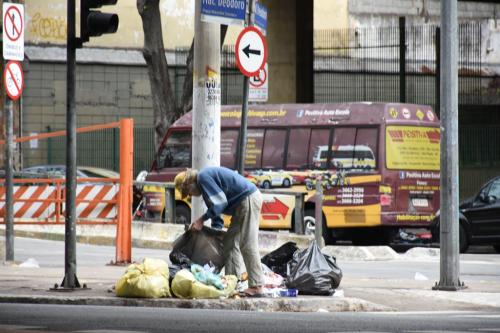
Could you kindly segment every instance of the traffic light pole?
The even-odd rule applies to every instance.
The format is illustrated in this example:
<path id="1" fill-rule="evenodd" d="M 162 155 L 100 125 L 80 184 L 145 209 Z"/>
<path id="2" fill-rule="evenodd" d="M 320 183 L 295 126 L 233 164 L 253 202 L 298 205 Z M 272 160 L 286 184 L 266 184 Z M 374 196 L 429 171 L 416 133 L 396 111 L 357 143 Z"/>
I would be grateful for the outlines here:
<path id="1" fill-rule="evenodd" d="M 440 88 L 441 104 L 440 108 L 441 114 L 441 154 L 440 221 L 440 282 L 432 289 L 454 291 L 464 288 L 464 284 L 459 281 L 459 200 L 458 195 L 459 191 L 458 148 L 458 47 L 457 0 L 441 0 L 441 79 Z"/>
<path id="2" fill-rule="evenodd" d="M 220 121 L 221 99 L 220 70 L 220 24 L 201 22 L 201 1 L 195 1 L 195 25 L 194 48 L 193 81 L 193 115 L 192 126 L 193 130 L 192 147 L 192 164 L 195 169 L 200 169 L 206 166 L 220 166 Z M 202 215 L 204 211 L 204 205 L 201 197 L 192 197 L 193 204 L 192 215 L 193 221 Z"/>
<path id="3" fill-rule="evenodd" d="M 67 100 L 66 143 L 66 191 L 65 228 L 65 275 L 60 289 L 65 290 L 71 290 L 76 288 L 80 288 L 76 273 L 77 264 L 76 261 L 76 112 L 75 104 L 76 46 L 75 11 L 75 0 L 68 0 L 67 5 Z M 57 284 L 54 289 L 59 290 Z"/>

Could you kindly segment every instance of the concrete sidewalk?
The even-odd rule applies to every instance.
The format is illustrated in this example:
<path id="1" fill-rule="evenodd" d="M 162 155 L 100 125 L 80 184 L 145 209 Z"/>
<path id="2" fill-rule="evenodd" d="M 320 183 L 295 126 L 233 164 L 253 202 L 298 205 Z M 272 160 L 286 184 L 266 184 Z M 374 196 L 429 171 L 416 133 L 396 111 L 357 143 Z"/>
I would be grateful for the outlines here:
<path id="1" fill-rule="evenodd" d="M 89 288 L 73 291 L 48 291 L 56 284 L 60 284 L 64 275 L 64 267 L 48 267 L 34 268 L 22 267 L 15 263 L 0 263 L 0 302 L 55 304 L 104 305 L 127 306 L 162 307 L 268 311 L 314 312 L 365 311 L 437 311 L 482 310 L 500 312 L 500 282 L 488 282 L 479 280 L 468 284 L 468 288 L 457 292 L 431 291 L 431 281 L 421 281 L 413 279 L 375 279 L 354 277 L 345 273 L 339 288 L 333 297 L 306 296 L 299 296 L 295 298 L 225 299 L 207 300 L 153 299 L 130 299 L 116 297 L 112 289 L 115 283 L 125 270 L 124 266 L 78 266 L 77 273 L 81 285 L 85 284 Z M 357 260 L 369 261 L 380 260 L 413 260 L 409 257 L 400 256 L 388 247 L 359 247 L 334 246 L 325 248 L 324 252 L 332 254 L 342 261 Z M 298 241 L 300 247 L 306 247 L 311 238 L 284 233 L 271 233 L 267 235 L 264 231 L 261 235 L 261 244 L 266 243 L 266 251 L 274 249 L 288 240 Z M 91 240 L 90 244 L 96 244 L 103 236 L 95 237 L 84 235 L 79 240 Z M 4 248 L 4 237 L 0 237 L 0 256 L 5 259 Z M 155 244 L 161 248 L 169 248 L 165 243 L 155 239 Z M 54 233 L 47 233 L 42 238 L 54 239 Z M 151 227 L 158 232 L 158 224 Z M 16 225 L 16 236 L 20 235 Z M 150 228 L 146 224 L 142 229 Z"/>

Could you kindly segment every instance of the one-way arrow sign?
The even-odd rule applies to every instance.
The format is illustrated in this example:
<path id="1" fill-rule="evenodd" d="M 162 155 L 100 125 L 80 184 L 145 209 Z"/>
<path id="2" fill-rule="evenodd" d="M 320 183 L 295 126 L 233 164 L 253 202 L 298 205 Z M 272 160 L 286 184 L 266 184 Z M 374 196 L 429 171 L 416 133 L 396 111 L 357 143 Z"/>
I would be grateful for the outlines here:
<path id="1" fill-rule="evenodd" d="M 261 54 L 261 51 L 259 50 L 250 49 L 250 44 L 246 46 L 243 50 L 243 51 L 248 58 L 250 57 L 250 54 L 254 54 L 259 55 Z"/>
<path id="2" fill-rule="evenodd" d="M 246 76 L 250 77 L 258 75 L 259 71 L 263 68 L 267 60 L 267 50 L 266 39 L 258 28 L 251 26 L 244 29 L 238 36 L 235 47 L 236 59 L 237 64 L 241 72 Z"/>

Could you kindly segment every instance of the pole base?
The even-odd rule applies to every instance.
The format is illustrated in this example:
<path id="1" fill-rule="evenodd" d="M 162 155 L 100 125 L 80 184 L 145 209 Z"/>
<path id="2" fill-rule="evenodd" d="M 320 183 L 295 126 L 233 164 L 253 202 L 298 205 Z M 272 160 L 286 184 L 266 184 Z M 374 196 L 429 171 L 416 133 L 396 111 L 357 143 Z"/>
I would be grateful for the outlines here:
<path id="1" fill-rule="evenodd" d="M 78 291 L 82 291 L 80 290 L 87 291 L 92 289 L 88 288 L 86 284 L 84 284 L 81 287 L 77 277 L 75 275 L 75 286 L 73 287 L 65 287 L 64 288 L 66 276 L 62 281 L 61 285 L 56 284 L 55 283 L 53 288 L 49 288 L 49 291 L 65 292 Z"/>
<path id="2" fill-rule="evenodd" d="M 437 281 L 435 284 L 432 288 L 432 290 L 452 291 L 457 291 L 462 290 L 468 288 L 464 283 L 459 280 L 458 283 L 458 285 L 440 285 Z"/>
<path id="3" fill-rule="evenodd" d="M 124 261 L 115 261 L 111 260 L 110 262 L 105 265 L 108 266 L 127 266 L 131 264 L 130 262 Z"/>

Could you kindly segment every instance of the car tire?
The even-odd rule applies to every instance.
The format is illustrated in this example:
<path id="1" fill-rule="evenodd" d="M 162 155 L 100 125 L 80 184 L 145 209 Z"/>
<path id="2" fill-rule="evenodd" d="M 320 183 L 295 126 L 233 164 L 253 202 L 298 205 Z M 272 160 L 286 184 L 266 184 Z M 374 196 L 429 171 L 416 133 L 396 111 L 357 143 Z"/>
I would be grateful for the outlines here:
<path id="1" fill-rule="evenodd" d="M 191 221 L 191 212 L 190 208 L 185 205 L 176 205 L 175 214 L 175 224 L 177 224 L 190 225 Z"/>
<path id="2" fill-rule="evenodd" d="M 468 239 L 468 234 L 465 228 L 462 224 L 460 224 L 459 229 L 459 247 L 460 253 L 466 253 L 467 250 L 469 246 Z"/>
<path id="3" fill-rule="evenodd" d="M 266 180 L 266 181 L 263 182 L 261 186 L 264 189 L 269 189 L 271 188 L 271 184 L 270 182 Z"/>
<path id="4" fill-rule="evenodd" d="M 469 246 L 468 238 L 468 234 L 464 226 L 460 222 L 459 229 L 459 249 L 460 253 L 465 253 L 467 250 Z M 431 230 L 432 237 L 432 241 L 435 243 L 440 243 L 440 221 L 438 221 Z"/>
<path id="5" fill-rule="evenodd" d="M 283 187 L 287 188 L 291 186 L 291 183 L 289 179 L 285 178 L 283 181 Z"/>
<path id="6" fill-rule="evenodd" d="M 313 234 L 314 236 L 315 214 L 315 210 L 313 209 L 306 209 L 304 213 L 304 222 L 303 229 L 305 234 Z M 326 225 L 325 217 L 323 215 L 323 222 L 322 235 L 326 246 L 327 245 L 334 245 L 335 243 L 335 239 L 332 234 L 332 230 L 328 229 Z M 307 231 L 309 228 L 309 233 Z"/>

